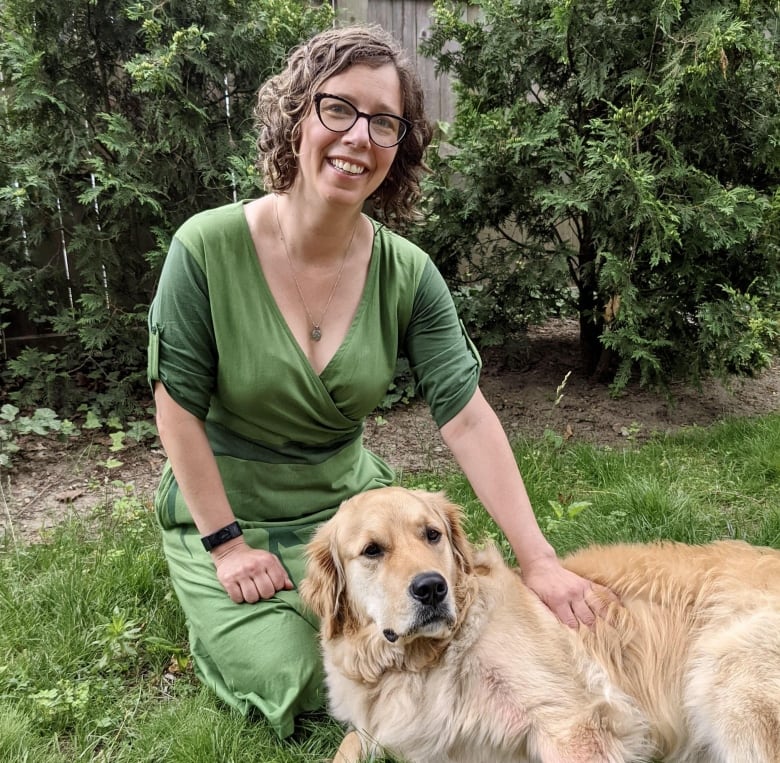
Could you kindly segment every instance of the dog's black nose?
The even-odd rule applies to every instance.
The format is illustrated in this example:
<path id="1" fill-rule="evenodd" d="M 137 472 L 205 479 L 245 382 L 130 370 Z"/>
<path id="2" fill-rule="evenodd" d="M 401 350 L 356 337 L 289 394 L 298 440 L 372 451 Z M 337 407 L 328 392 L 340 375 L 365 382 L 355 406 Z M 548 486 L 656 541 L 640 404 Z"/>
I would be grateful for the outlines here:
<path id="1" fill-rule="evenodd" d="M 417 575 L 412 581 L 410 587 L 410 592 L 413 597 L 420 602 L 426 605 L 436 605 L 441 603 L 447 595 L 448 589 L 447 583 L 441 574 L 433 572 L 428 572 Z"/>

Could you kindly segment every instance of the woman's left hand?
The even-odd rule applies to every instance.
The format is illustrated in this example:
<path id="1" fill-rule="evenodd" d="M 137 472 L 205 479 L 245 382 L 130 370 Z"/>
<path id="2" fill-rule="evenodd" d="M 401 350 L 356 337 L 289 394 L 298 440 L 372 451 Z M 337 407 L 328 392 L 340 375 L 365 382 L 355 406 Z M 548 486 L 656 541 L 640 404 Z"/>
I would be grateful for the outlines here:
<path id="1" fill-rule="evenodd" d="M 561 622 L 571 628 L 576 629 L 580 623 L 590 629 L 599 617 L 605 617 L 610 603 L 618 601 L 618 597 L 610 589 L 583 578 L 563 567 L 557 558 L 543 558 L 535 561 L 523 569 L 523 579 L 526 584 L 556 616 Z"/>

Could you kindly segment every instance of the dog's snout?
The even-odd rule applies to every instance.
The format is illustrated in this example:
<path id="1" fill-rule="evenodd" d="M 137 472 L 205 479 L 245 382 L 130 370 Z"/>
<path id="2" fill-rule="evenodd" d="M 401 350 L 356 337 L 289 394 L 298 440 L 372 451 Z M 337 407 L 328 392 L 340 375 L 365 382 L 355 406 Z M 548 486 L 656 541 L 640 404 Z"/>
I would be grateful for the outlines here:
<path id="1" fill-rule="evenodd" d="M 410 584 L 410 592 L 413 598 L 426 605 L 436 605 L 441 603 L 446 597 L 448 590 L 447 583 L 441 574 L 434 572 L 427 572 L 416 575 Z"/>

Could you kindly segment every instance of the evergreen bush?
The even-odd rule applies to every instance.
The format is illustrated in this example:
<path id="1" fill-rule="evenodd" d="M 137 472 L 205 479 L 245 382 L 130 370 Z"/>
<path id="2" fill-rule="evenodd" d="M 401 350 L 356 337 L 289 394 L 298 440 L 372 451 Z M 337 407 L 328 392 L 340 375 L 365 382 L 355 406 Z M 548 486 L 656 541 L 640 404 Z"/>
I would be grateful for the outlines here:
<path id="1" fill-rule="evenodd" d="M 38 337 L 19 352 L 10 352 L 2 377 L 6 394 L 19 406 L 48 406 L 67 415 L 86 400 L 97 410 L 127 412 L 145 388 L 145 318 L 162 258 L 175 227 L 196 211 L 258 193 L 251 111 L 257 86 L 280 67 L 289 48 L 331 23 L 331 8 L 297 0 L 181 0 L 163 3 L 144 0 L 6 0 L 0 4 L 0 156 L 0 331 L 13 323 Z"/>
<path id="2" fill-rule="evenodd" d="M 555 313 L 578 316 L 584 368 L 621 389 L 637 370 L 643 384 L 662 385 L 675 378 L 698 382 L 710 375 L 751 374 L 767 366 L 780 341 L 780 6 L 774 1 L 645 0 L 484 0 L 477 15 L 467 2 L 436 2 L 435 23 L 422 50 L 457 79 L 457 111 L 452 125 L 446 126 L 428 190 L 428 225 L 418 236 L 456 287 L 481 300 L 476 329 L 489 333 L 493 343 Z"/>

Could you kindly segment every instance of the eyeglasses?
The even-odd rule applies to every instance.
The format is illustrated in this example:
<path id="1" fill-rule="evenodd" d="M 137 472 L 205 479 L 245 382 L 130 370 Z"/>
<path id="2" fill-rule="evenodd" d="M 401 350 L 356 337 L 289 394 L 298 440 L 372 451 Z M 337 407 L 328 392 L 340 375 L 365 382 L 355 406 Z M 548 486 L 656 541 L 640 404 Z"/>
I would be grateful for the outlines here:
<path id="1" fill-rule="evenodd" d="M 349 131 L 361 116 L 367 120 L 370 140 L 377 146 L 385 148 L 393 147 L 401 142 L 413 126 L 410 121 L 400 116 L 388 113 L 369 114 L 361 112 L 351 103 L 343 98 L 325 93 L 316 93 L 314 97 L 316 113 L 322 125 L 331 131 L 341 133 Z"/>

